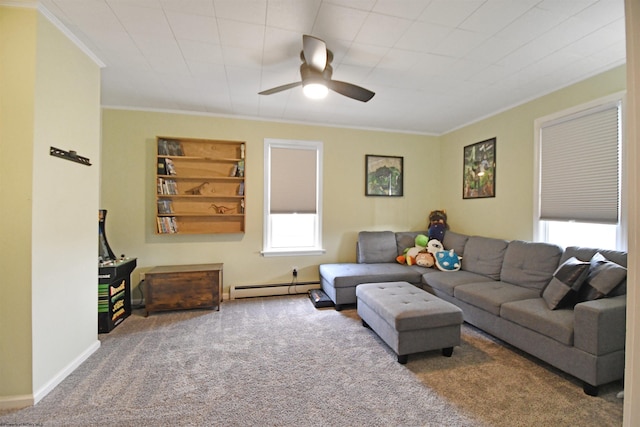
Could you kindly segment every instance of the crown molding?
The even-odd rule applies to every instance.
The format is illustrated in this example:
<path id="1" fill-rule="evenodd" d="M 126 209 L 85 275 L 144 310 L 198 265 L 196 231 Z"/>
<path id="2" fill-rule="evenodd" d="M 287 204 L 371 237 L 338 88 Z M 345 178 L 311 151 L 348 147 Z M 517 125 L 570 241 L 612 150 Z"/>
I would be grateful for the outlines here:
<path id="1" fill-rule="evenodd" d="M 33 0 L 0 0 L 0 6 L 21 8 L 28 9 L 36 9 L 86 55 L 97 65 L 101 68 L 105 68 L 106 64 L 78 38 L 51 12 L 39 1 Z"/>

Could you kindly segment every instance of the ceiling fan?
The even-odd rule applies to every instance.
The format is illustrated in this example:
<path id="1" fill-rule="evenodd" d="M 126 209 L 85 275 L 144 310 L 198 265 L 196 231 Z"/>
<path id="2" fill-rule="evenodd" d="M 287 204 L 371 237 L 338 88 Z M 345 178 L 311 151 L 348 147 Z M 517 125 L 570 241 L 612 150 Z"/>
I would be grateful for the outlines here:
<path id="1" fill-rule="evenodd" d="M 326 96 L 329 89 L 347 97 L 364 102 L 369 101 L 376 93 L 350 83 L 335 80 L 331 80 L 333 69 L 330 64 L 333 58 L 333 53 L 327 49 L 324 41 L 315 37 L 307 35 L 303 35 L 303 49 L 300 54 L 300 57 L 303 62 L 300 67 L 301 81 L 287 84 L 263 91 L 258 93 L 261 95 L 269 95 L 293 88 L 302 85 L 306 95 L 312 98 L 320 98 Z"/>

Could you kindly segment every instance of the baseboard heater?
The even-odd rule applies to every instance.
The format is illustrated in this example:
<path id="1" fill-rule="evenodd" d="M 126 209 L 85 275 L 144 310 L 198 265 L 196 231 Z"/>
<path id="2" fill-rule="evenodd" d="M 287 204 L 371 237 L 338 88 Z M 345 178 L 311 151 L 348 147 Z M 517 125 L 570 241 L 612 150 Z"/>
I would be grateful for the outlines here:
<path id="1" fill-rule="evenodd" d="M 299 282 L 297 283 L 262 284 L 244 285 L 237 285 L 231 286 L 229 294 L 230 301 L 231 300 L 250 297 L 271 296 L 308 293 L 309 290 L 320 288 L 320 282 Z"/>

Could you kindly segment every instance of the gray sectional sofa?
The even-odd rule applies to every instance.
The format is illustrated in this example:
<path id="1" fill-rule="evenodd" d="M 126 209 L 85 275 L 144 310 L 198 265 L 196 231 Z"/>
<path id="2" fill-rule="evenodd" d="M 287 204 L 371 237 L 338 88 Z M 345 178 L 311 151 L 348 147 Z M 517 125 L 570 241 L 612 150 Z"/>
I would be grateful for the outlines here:
<path id="1" fill-rule="evenodd" d="M 598 386 L 623 378 L 626 320 L 626 276 L 627 256 L 625 252 L 576 247 L 562 248 L 547 243 L 503 240 L 479 236 L 468 236 L 447 230 L 443 243 L 445 249 L 452 249 L 463 258 L 460 271 L 450 272 L 416 266 L 401 265 L 394 260 L 406 248 L 412 246 L 416 235 L 424 232 L 363 232 L 358 235 L 356 263 L 320 264 L 319 269 L 322 288 L 339 309 L 356 302 L 355 289 L 358 284 L 376 282 L 407 281 L 462 309 L 465 321 L 565 372 L 583 381 L 584 392 L 590 395 L 597 395 Z M 578 291 L 565 289 L 584 280 L 583 291 L 591 282 L 597 288 L 605 278 L 612 283 L 600 294 L 591 288 L 591 299 L 596 293 L 599 298 L 577 303 Z M 592 259 L 597 252 L 608 260 L 597 277 L 593 277 L 594 265 Z M 571 267 L 572 277 L 560 273 L 567 266 Z M 566 293 L 565 297 L 558 296 L 559 289 Z M 577 265 L 581 270 L 572 269 Z"/>

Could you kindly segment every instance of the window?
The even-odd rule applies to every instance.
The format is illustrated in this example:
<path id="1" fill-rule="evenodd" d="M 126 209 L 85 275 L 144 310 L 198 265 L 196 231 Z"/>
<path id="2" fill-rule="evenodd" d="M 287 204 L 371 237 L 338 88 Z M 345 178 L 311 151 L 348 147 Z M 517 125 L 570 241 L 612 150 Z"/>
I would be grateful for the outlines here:
<path id="1" fill-rule="evenodd" d="M 284 255 L 317 254 L 323 253 L 322 244 L 322 211 L 321 207 L 322 183 L 322 142 L 264 139 L 264 172 L 265 176 L 264 201 L 264 239 L 262 255 L 267 256 Z"/>
<path id="2" fill-rule="evenodd" d="M 537 240 L 553 243 L 563 246 L 584 246 L 626 250 L 622 193 L 622 112 L 623 106 L 622 95 L 615 95 L 568 111 L 564 111 L 535 121 L 536 148 L 535 209 L 535 232 Z"/>

